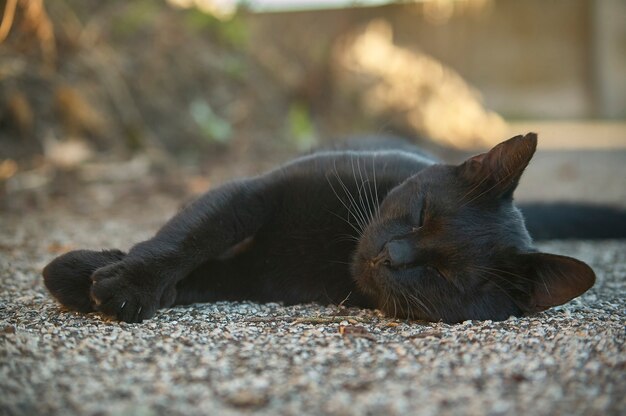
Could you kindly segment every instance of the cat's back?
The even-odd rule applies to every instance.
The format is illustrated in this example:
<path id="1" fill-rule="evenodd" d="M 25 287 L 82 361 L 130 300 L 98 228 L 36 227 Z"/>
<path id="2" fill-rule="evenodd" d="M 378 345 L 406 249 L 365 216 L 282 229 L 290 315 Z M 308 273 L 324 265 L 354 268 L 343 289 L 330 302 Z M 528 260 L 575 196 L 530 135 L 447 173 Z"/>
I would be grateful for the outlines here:
<path id="1" fill-rule="evenodd" d="M 365 198 L 365 193 L 372 193 L 371 199 L 381 200 L 393 188 L 420 171 L 437 162 L 422 154 L 398 149 L 381 148 L 374 150 L 328 150 L 322 149 L 316 152 L 302 156 L 278 168 L 270 174 L 271 180 L 282 183 L 281 192 L 290 205 L 325 206 L 331 207 L 341 203 L 346 194 L 348 199 Z"/>
<path id="2" fill-rule="evenodd" d="M 373 181 L 375 176 L 377 181 L 389 181 L 398 183 L 413 175 L 428 166 L 437 163 L 436 160 L 422 153 L 393 148 L 381 148 L 379 149 L 345 149 L 329 150 L 323 149 L 307 155 L 302 156 L 282 166 L 279 171 L 288 176 L 300 177 L 304 176 L 310 179 L 315 179 L 328 177 L 328 175 L 357 178 L 363 177 L 367 180 Z"/>

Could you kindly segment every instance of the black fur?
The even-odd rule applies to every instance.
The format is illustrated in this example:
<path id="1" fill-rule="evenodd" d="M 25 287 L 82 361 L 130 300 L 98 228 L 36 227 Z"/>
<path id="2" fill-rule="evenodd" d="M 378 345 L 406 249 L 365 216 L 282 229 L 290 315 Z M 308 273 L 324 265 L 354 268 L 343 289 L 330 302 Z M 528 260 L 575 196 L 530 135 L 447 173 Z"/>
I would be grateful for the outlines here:
<path id="1" fill-rule="evenodd" d="M 530 134 L 511 139 L 457 166 L 440 164 L 422 154 L 405 150 L 326 151 L 305 156 L 261 176 L 234 181 L 206 193 L 170 220 L 153 238 L 136 245 L 126 255 L 118 251 L 74 251 L 57 258 L 43 270 L 47 288 L 63 305 L 82 311 L 96 310 L 130 323 L 150 318 L 159 307 L 220 300 L 280 301 L 289 304 L 305 302 L 340 303 L 364 307 L 376 307 L 391 315 L 433 321 L 457 322 L 468 319 L 502 319 L 543 310 L 576 297 L 593 285 L 596 276 L 586 264 L 571 258 L 536 252 L 520 212 L 513 204 L 512 195 L 522 173 L 536 149 L 536 135 Z"/>
<path id="2" fill-rule="evenodd" d="M 42 272 L 45 286 L 65 307 L 83 312 L 90 312 L 95 310 L 90 297 L 92 283 L 90 279 L 92 274 L 98 269 L 109 264 L 121 261 L 126 254 L 118 250 L 89 251 L 85 250 L 76 250 L 58 257 L 46 266 Z"/>

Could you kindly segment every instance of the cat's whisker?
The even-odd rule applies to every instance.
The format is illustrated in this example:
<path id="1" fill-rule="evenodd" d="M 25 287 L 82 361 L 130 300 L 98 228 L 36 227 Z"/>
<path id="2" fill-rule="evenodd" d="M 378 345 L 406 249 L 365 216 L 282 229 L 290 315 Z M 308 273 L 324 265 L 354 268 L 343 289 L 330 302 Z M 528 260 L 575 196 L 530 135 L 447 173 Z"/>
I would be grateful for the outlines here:
<path id="1" fill-rule="evenodd" d="M 353 264 L 350 262 L 344 262 L 336 260 L 330 260 L 329 263 L 336 264 L 348 265 L 350 266 Z"/>
<path id="2" fill-rule="evenodd" d="M 407 302 L 408 314 L 409 318 L 411 316 L 411 312 L 415 309 L 421 310 L 422 309 L 419 304 L 415 302 L 412 298 L 410 293 L 403 293 L 403 296 Z"/>
<path id="3" fill-rule="evenodd" d="M 358 183 L 354 165 L 354 159 L 351 155 L 351 163 L 353 175 L 354 182 L 356 186 L 360 203 L 361 203 L 360 207 L 364 215 L 366 225 L 369 223 L 367 211 L 361 190 L 363 185 L 363 178 L 360 174 L 361 184 Z M 360 173 L 360 167 L 358 164 L 358 158 L 357 160 L 357 165 L 359 168 L 359 175 Z"/>
<path id="4" fill-rule="evenodd" d="M 373 220 L 375 218 L 379 218 L 379 213 L 380 209 L 377 192 L 376 178 L 375 177 L 374 172 L 372 172 L 373 178 L 371 181 L 368 176 L 368 187 L 372 203 L 373 209 L 373 215 L 371 219 Z M 374 191 L 372 188 L 372 182 L 374 186 L 373 185 Z"/>
<path id="5" fill-rule="evenodd" d="M 375 197 L 373 192 L 372 190 L 371 181 L 368 174 L 367 169 L 365 165 L 365 160 L 364 162 L 364 168 L 366 181 L 368 188 L 369 194 L 369 198 L 371 201 L 371 206 L 370 213 L 371 211 L 370 221 L 375 219 L 373 218 L 378 216 L 378 206 L 377 196 Z M 376 167 L 373 164 L 372 168 Z M 375 183 L 373 187 L 376 187 Z"/>
<path id="6" fill-rule="evenodd" d="M 410 290 L 402 290 L 401 292 L 404 296 L 408 296 L 410 303 L 412 306 L 429 314 L 432 315 L 432 311 L 418 298 L 415 296 L 418 294 L 416 291 Z"/>
<path id="7" fill-rule="evenodd" d="M 360 165 L 359 159 L 357 159 L 357 167 L 361 181 L 361 186 L 363 190 L 365 195 L 365 199 L 369 213 L 368 223 L 372 221 L 373 215 L 373 201 L 371 201 L 371 188 L 369 184 L 369 179 L 367 175 L 367 171 L 365 171 L 365 180 L 364 180 L 362 171 Z M 365 188 L 366 183 L 370 191 L 368 196 L 368 189 Z"/>
<path id="8" fill-rule="evenodd" d="M 499 274 L 483 270 L 483 272 L 490 276 L 488 277 L 480 274 L 478 276 L 482 279 L 491 283 L 495 286 L 506 296 L 515 303 L 517 304 L 517 300 L 503 287 L 497 283 L 494 279 L 489 277 L 497 277 L 503 281 L 508 283 L 509 282 L 502 278 Z M 529 293 L 529 291 L 516 287 L 516 289 L 524 292 Z M 475 269 L 473 270 L 480 271 L 479 269 Z"/>
<path id="9" fill-rule="evenodd" d="M 409 297 L 414 301 L 419 308 L 421 308 L 427 313 L 431 316 L 433 315 L 432 310 L 426 306 L 426 304 L 419 299 L 416 295 L 409 293 Z"/>
<path id="10" fill-rule="evenodd" d="M 364 209 L 367 215 L 368 223 L 370 222 L 373 216 L 373 212 L 370 206 L 369 197 L 367 191 L 366 184 L 367 186 L 367 180 L 361 182 L 358 189 L 361 196 L 361 190 L 363 191 L 362 194 L 365 197 L 361 197 L 361 202 Z"/>
<path id="11" fill-rule="evenodd" d="M 404 296 L 407 306 L 407 320 L 411 320 L 411 315 L 412 309 L 411 304 L 408 297 L 407 297 L 406 293 L 403 293 L 403 298 Z"/>
<path id="12" fill-rule="evenodd" d="M 327 175 L 326 177 L 327 181 L 331 187 L 332 191 L 342 204 L 346 208 L 348 212 L 348 223 L 351 214 L 357 223 L 359 231 L 356 231 L 360 234 L 364 227 L 364 226 L 360 219 L 359 215 L 354 212 L 351 207 L 354 206 L 353 198 L 350 192 L 346 189 L 345 185 L 339 176 L 335 165 L 334 176 L 337 178 L 338 182 L 344 191 L 344 194 L 347 196 L 350 203 L 349 207 L 339 195 L 332 184 Z"/>
<path id="13" fill-rule="evenodd" d="M 370 208 L 370 203 L 369 201 L 374 198 L 370 196 L 365 185 L 369 185 L 369 179 L 366 179 L 364 183 L 362 184 L 361 188 L 363 189 L 366 199 L 369 210 L 368 224 L 373 220 L 376 215 L 376 211 L 375 213 L 376 208 L 373 201 L 372 201 L 371 206 Z"/>
<path id="14" fill-rule="evenodd" d="M 339 237 L 333 240 L 333 243 L 344 243 L 342 242 L 358 243 L 359 240 L 352 237 L 347 237 L 343 236 L 345 237 Z"/>
<path id="15" fill-rule="evenodd" d="M 375 161 L 376 155 L 372 155 L 372 166 L 374 185 L 375 196 L 376 208 L 376 215 L 380 220 L 380 202 L 379 198 L 377 185 L 376 170 L 376 166 Z"/>
<path id="16" fill-rule="evenodd" d="M 359 208 L 359 206 L 355 198 L 349 190 L 348 188 L 340 177 L 337 170 L 336 165 L 334 167 L 334 174 L 348 199 L 350 200 L 351 206 L 353 206 L 355 210 L 357 215 L 348 207 L 349 213 L 350 211 L 357 221 L 361 230 L 363 230 L 367 223 L 365 216 Z"/>
<path id="17" fill-rule="evenodd" d="M 383 296 L 385 300 L 382 305 L 379 306 L 379 308 L 382 312 L 387 313 L 387 306 L 389 302 L 390 296 L 390 291 L 387 289 L 383 287 Z"/>
<path id="18" fill-rule="evenodd" d="M 329 210 L 326 210 L 336 217 L 340 219 L 346 223 L 356 232 L 358 237 L 363 237 L 362 230 L 358 228 L 348 220 L 344 218 L 338 214 Z M 358 242 L 360 239 L 354 236 L 350 236 L 353 240 Z"/>
<path id="19" fill-rule="evenodd" d="M 514 273 L 510 271 L 494 268 L 483 266 L 478 265 L 474 265 L 473 268 L 488 271 L 493 271 L 493 272 L 506 274 L 528 282 L 530 283 L 534 283 L 535 282 L 531 279 L 519 274 Z"/>
<path id="20" fill-rule="evenodd" d="M 361 211 L 360 206 L 357 202 L 356 196 L 351 199 L 352 200 L 355 208 L 360 214 L 361 212 L 362 224 L 363 229 L 366 223 L 366 222 L 364 213 Z M 356 176 L 355 174 L 353 161 L 353 157 L 351 154 L 350 159 L 350 160 L 352 171 L 352 177 L 354 180 L 356 187 L 357 192 L 359 192 L 358 185 L 356 182 Z M 345 188 L 344 187 L 344 192 L 349 192 L 349 190 L 347 190 L 347 186 L 342 182 L 342 183 Z M 350 195 L 352 196 L 351 192 Z M 359 195 L 360 197 L 360 192 Z"/>
<path id="21" fill-rule="evenodd" d="M 388 290 L 384 289 L 385 295 L 385 301 L 382 309 L 386 311 L 386 308 L 389 302 L 390 298 L 390 292 Z"/>
<path id="22" fill-rule="evenodd" d="M 331 188 L 333 192 L 348 211 L 348 219 L 343 218 L 343 217 L 336 213 L 329 210 L 326 210 L 329 212 L 346 223 L 356 232 L 358 236 L 362 236 L 362 230 L 350 222 L 349 220 L 351 212 L 350 209 L 343 201 L 336 192 L 334 188 L 331 183 Z"/>
<path id="23" fill-rule="evenodd" d="M 340 234 L 337 239 L 333 240 L 336 241 L 348 241 L 359 242 L 360 240 L 361 239 L 357 236 L 356 236 L 349 234 Z"/>

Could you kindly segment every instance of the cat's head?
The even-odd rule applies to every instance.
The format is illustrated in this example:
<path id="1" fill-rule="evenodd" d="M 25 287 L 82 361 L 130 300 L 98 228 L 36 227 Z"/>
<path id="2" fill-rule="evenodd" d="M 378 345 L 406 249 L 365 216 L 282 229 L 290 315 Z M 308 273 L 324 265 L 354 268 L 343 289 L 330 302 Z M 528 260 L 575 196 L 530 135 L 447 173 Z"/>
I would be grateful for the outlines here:
<path id="1" fill-rule="evenodd" d="M 563 256 L 541 253 L 534 249 L 521 213 L 513 204 L 513 193 L 524 170 L 535 152 L 538 137 L 533 133 L 509 139 L 486 153 L 475 156 L 458 165 L 434 165 L 424 169 L 392 190 L 381 204 L 379 214 L 365 229 L 353 261 L 353 274 L 360 288 L 376 300 L 379 308 L 389 315 L 434 321 L 457 322 L 470 319 L 499 320 L 540 311 L 562 304 L 583 293 L 593 285 L 595 276 L 591 268 L 581 261 Z"/>

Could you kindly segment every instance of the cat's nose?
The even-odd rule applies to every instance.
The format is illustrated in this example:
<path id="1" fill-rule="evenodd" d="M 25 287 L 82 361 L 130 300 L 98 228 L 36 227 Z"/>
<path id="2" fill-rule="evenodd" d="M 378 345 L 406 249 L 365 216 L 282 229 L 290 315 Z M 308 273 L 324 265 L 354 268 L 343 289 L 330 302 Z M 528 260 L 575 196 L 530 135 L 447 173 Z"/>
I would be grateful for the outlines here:
<path id="1" fill-rule="evenodd" d="M 406 239 L 400 239 L 387 242 L 379 254 L 374 260 L 374 263 L 394 268 L 415 263 L 417 256 L 415 245 L 410 241 Z"/>

